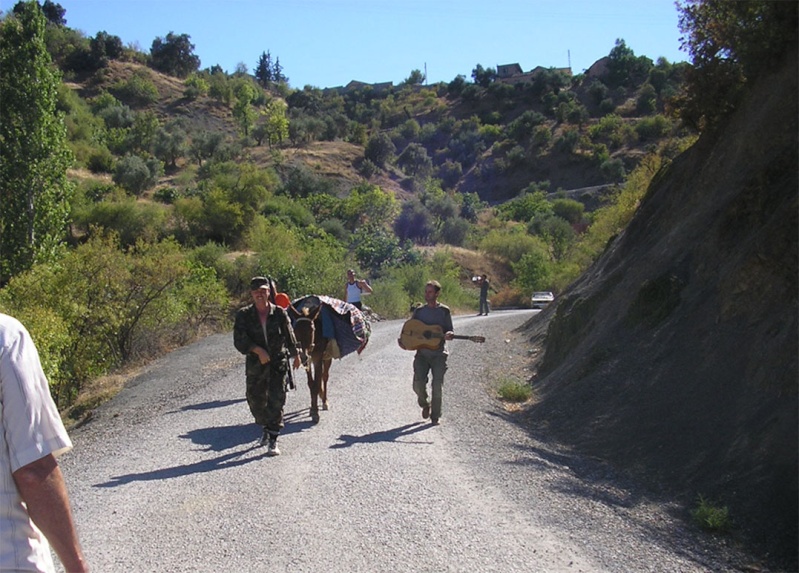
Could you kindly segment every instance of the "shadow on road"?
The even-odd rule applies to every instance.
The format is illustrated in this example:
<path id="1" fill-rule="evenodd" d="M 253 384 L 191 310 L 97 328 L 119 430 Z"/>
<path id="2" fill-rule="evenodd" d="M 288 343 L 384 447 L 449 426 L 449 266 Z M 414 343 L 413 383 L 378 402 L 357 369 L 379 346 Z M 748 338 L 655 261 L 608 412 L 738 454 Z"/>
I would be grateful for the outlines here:
<path id="1" fill-rule="evenodd" d="M 200 451 L 208 451 L 219 452 L 248 445 L 248 447 L 231 452 L 212 459 L 206 459 L 195 463 L 182 465 L 145 472 L 114 476 L 107 482 L 97 484 L 93 487 L 114 487 L 137 481 L 147 481 L 167 479 L 235 467 L 261 459 L 265 457 L 265 450 L 259 455 L 244 458 L 243 456 L 258 448 L 257 440 L 260 436 L 261 428 L 253 424 L 240 424 L 229 426 L 203 428 L 190 431 L 178 437 L 185 439 L 189 439 L 195 444 L 203 446 Z"/>
<path id="2" fill-rule="evenodd" d="M 343 434 L 337 439 L 343 443 L 334 444 L 329 447 L 332 449 L 339 449 L 349 447 L 355 444 L 360 443 L 395 442 L 400 438 L 420 432 L 431 425 L 419 422 L 387 430 L 381 431 L 358 436 Z M 428 444 L 433 442 L 427 441 L 410 441 L 402 440 L 402 443 L 421 443 Z"/>
<path id="3" fill-rule="evenodd" d="M 240 403 L 245 401 L 245 397 L 240 399 L 230 400 L 218 400 L 185 406 L 177 410 L 169 412 L 171 414 L 178 413 L 182 411 L 188 411 L 197 410 L 197 411 L 214 409 L 217 408 L 221 408 Z"/>

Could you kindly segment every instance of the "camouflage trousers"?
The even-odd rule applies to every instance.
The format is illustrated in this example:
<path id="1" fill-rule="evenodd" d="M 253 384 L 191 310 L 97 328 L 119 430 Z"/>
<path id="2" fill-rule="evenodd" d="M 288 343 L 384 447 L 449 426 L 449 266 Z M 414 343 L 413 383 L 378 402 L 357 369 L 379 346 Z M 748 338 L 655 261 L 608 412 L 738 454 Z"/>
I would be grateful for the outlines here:
<path id="1" fill-rule="evenodd" d="M 286 374 L 288 365 L 284 363 L 276 363 L 277 369 L 270 364 L 266 365 L 248 365 L 246 379 L 246 397 L 248 405 L 256 423 L 268 430 L 270 434 L 277 435 L 284 428 L 283 414 L 286 397 Z"/>

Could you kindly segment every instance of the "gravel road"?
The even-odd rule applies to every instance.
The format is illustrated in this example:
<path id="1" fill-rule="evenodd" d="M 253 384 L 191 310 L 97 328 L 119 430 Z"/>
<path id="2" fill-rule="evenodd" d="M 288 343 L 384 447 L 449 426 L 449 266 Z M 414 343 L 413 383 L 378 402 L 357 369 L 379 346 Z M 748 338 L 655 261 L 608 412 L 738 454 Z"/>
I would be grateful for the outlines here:
<path id="1" fill-rule="evenodd" d="M 243 357 L 234 350 L 230 334 L 212 336 L 154 362 L 113 400 L 97 410 L 89 423 L 71 432 L 76 449 L 61 459 L 84 549 L 94 572 L 367 572 L 677 572 L 738 571 L 729 558 L 732 549 L 676 520 L 677 508 L 628 482 L 600 461 L 586 459 L 535 439 L 511 421 L 492 389 L 507 366 L 524 364 L 529 348 L 515 329 L 537 311 L 522 310 L 454 317 L 456 333 L 486 335 L 486 344 L 452 341 L 440 426 L 423 421 L 411 387 L 412 355 L 395 344 L 403 321 L 376 322 L 366 352 L 333 362 L 329 392 L 331 407 L 314 426 L 308 417 L 309 395 L 303 377 L 288 397 L 280 457 L 266 458 L 265 449 L 254 447 L 259 434 L 244 400 Z"/>

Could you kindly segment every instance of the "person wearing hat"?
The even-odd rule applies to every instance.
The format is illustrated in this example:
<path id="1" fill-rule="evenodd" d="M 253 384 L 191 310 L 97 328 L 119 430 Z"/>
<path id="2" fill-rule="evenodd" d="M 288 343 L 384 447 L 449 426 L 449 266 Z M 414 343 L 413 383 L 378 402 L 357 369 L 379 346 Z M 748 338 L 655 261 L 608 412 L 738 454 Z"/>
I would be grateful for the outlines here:
<path id="1" fill-rule="evenodd" d="M 272 456 L 281 454 L 277 444 L 278 436 L 284 425 L 283 416 L 289 372 L 289 355 L 294 357 L 293 369 L 299 368 L 300 362 L 296 340 L 286 311 L 275 303 L 274 297 L 275 293 L 274 283 L 266 277 L 254 277 L 249 284 L 253 303 L 240 309 L 236 315 L 234 325 L 234 347 L 246 357 L 245 365 L 246 379 L 246 398 L 255 422 L 264 428 L 259 445 L 268 445 L 267 455 Z"/>

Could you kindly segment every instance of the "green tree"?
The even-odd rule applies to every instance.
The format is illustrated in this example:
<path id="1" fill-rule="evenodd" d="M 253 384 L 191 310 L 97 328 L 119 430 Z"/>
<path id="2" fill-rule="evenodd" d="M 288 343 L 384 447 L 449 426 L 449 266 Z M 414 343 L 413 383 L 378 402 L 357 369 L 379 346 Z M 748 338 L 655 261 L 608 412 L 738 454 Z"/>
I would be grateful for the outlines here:
<path id="1" fill-rule="evenodd" d="M 614 48 L 609 52 L 608 73 L 608 82 L 613 87 L 619 86 L 630 87 L 640 84 L 648 75 L 654 64 L 651 59 L 644 56 L 636 57 L 632 49 L 628 47 L 623 39 L 617 39 Z"/>
<path id="2" fill-rule="evenodd" d="M 66 173 L 72 159 L 66 140 L 66 130 L 62 116 L 56 109 L 58 89 L 60 78 L 53 66 L 45 45 L 45 18 L 37 3 L 33 1 L 17 4 L 20 9 L 0 23 L 0 160 L 0 283 L 32 266 L 34 262 L 52 259 L 65 237 L 69 218 L 69 202 L 73 187 L 67 182 Z"/>
<path id="3" fill-rule="evenodd" d="M 262 52 L 254 71 L 254 76 L 258 82 L 262 87 L 267 88 L 273 80 L 273 74 L 271 58 L 271 54 L 268 52 Z"/>
<path id="4" fill-rule="evenodd" d="M 148 189 L 154 186 L 161 171 L 160 167 L 161 163 L 156 160 L 145 160 L 138 156 L 133 155 L 129 155 L 118 161 L 115 173 L 113 178 L 114 182 L 130 192 L 138 196 Z"/>
<path id="5" fill-rule="evenodd" d="M 552 208 L 553 214 L 567 221 L 572 224 L 577 224 L 582 222 L 584 214 L 585 206 L 578 201 L 570 199 L 556 199 L 552 204 Z"/>
<path id="6" fill-rule="evenodd" d="M 524 291 L 528 292 L 538 290 L 547 290 L 550 286 L 549 282 L 552 276 L 553 270 L 553 265 L 549 256 L 547 244 L 537 238 L 534 247 L 523 254 L 519 260 L 511 265 L 516 277 L 513 284 Z"/>
<path id="7" fill-rule="evenodd" d="M 418 143 L 410 143 L 400 155 L 397 161 L 398 165 L 408 174 L 412 176 L 421 175 L 421 176 L 428 175 L 432 170 L 432 161 L 427 152 L 426 148 Z"/>
<path id="8" fill-rule="evenodd" d="M 106 67 L 109 59 L 119 59 L 123 53 L 123 47 L 121 39 L 117 36 L 109 35 L 105 30 L 97 33 L 95 37 L 90 39 L 89 44 L 89 64 L 92 69 L 98 69 Z"/>
<path id="9" fill-rule="evenodd" d="M 348 197 L 340 203 L 337 213 L 350 229 L 354 230 L 367 224 L 375 226 L 381 226 L 388 223 L 396 214 L 397 202 L 392 193 L 384 191 L 377 185 L 363 184 L 352 189 Z"/>
<path id="10" fill-rule="evenodd" d="M 174 169 L 177 167 L 176 163 L 177 159 L 183 157 L 186 151 L 186 142 L 187 136 L 184 130 L 176 125 L 170 125 L 165 128 L 160 128 L 156 134 L 153 149 L 154 155 L 159 159 Z"/>
<path id="11" fill-rule="evenodd" d="M 67 22 L 65 18 L 64 18 L 66 11 L 60 4 L 52 2 L 51 0 L 45 0 L 42 6 L 42 11 L 49 22 L 57 26 L 65 26 Z"/>
<path id="12" fill-rule="evenodd" d="M 384 132 L 371 136 L 368 142 L 364 154 L 365 158 L 371 161 L 376 165 L 382 169 L 385 165 L 395 154 L 396 148 L 389 135 Z"/>
<path id="13" fill-rule="evenodd" d="M 413 69 L 408 77 L 403 82 L 403 84 L 408 86 L 419 85 L 423 84 L 426 78 L 424 74 L 418 69 Z"/>
<path id="14" fill-rule="evenodd" d="M 289 131 L 289 121 L 286 114 L 286 105 L 282 100 L 272 99 L 266 106 L 263 112 L 265 137 L 270 147 L 280 144 L 288 137 Z"/>
<path id="15" fill-rule="evenodd" d="M 236 90 L 236 102 L 233 109 L 233 115 L 238 123 L 241 130 L 245 136 L 249 135 L 250 130 L 255 120 L 256 112 L 253 107 L 252 103 L 256 96 L 255 90 L 251 84 L 247 83 L 241 83 Z"/>
<path id="16" fill-rule="evenodd" d="M 194 134 L 191 138 L 191 142 L 189 148 L 189 153 L 191 157 L 197 161 L 198 166 L 202 167 L 204 160 L 213 158 L 217 151 L 223 144 L 225 139 L 223 133 L 219 132 L 214 132 L 202 131 Z"/>
<path id="17" fill-rule="evenodd" d="M 472 73 L 472 77 L 476 85 L 486 88 L 497 78 L 497 71 L 493 68 L 483 68 L 482 64 L 477 64 Z"/>
<path id="18" fill-rule="evenodd" d="M 165 38 L 158 37 L 153 41 L 150 52 L 152 67 L 160 72 L 182 78 L 188 77 L 193 72 L 198 71 L 200 64 L 200 58 L 193 53 L 195 46 L 190 41 L 190 36 L 186 34 L 176 35 L 170 31 Z"/>
<path id="19" fill-rule="evenodd" d="M 406 202 L 402 206 L 401 212 L 394 223 L 394 233 L 402 240 L 411 240 L 421 244 L 427 242 L 433 234 L 435 230 L 435 222 L 433 217 L 428 210 L 418 200 L 414 199 Z"/>
<path id="20" fill-rule="evenodd" d="M 547 214 L 551 212 L 552 206 L 546 198 L 544 189 L 539 188 L 539 184 L 532 184 L 515 198 L 505 203 L 498 208 L 499 213 L 506 219 L 522 222 L 527 222 L 535 216 L 543 213 Z"/>
<path id="21" fill-rule="evenodd" d="M 563 260 L 575 239 L 575 233 L 572 227 L 567 220 L 559 216 L 553 215 L 543 215 L 534 218 L 528 226 L 528 231 L 540 237 L 550 246 L 552 257 L 557 261 Z"/>
<path id="22" fill-rule="evenodd" d="M 370 225 L 366 225 L 357 230 L 353 237 L 353 243 L 355 247 L 355 257 L 360 267 L 370 270 L 372 274 L 376 274 L 380 269 L 399 265 L 412 259 L 413 255 L 410 244 L 401 245 L 396 236 L 382 227 L 377 227 Z"/>
<path id="23" fill-rule="evenodd" d="M 279 57 L 276 57 L 274 66 L 273 67 L 273 78 L 275 83 L 282 83 L 287 84 L 290 79 L 283 74 L 283 68 L 280 63 Z"/>
<path id="24" fill-rule="evenodd" d="M 185 89 L 184 90 L 184 96 L 188 99 L 193 100 L 200 96 L 207 95 L 210 88 L 207 80 L 202 76 L 196 73 L 189 76 L 184 82 Z"/>
<path id="25" fill-rule="evenodd" d="M 682 0 L 678 5 L 682 47 L 688 50 L 694 67 L 686 72 L 686 96 L 680 106 L 680 116 L 689 125 L 700 130 L 718 125 L 719 119 L 735 108 L 745 84 L 780 64 L 784 55 L 796 49 L 799 26 L 799 3 L 792 1 L 746 0 L 731 2 L 724 0 Z"/>

